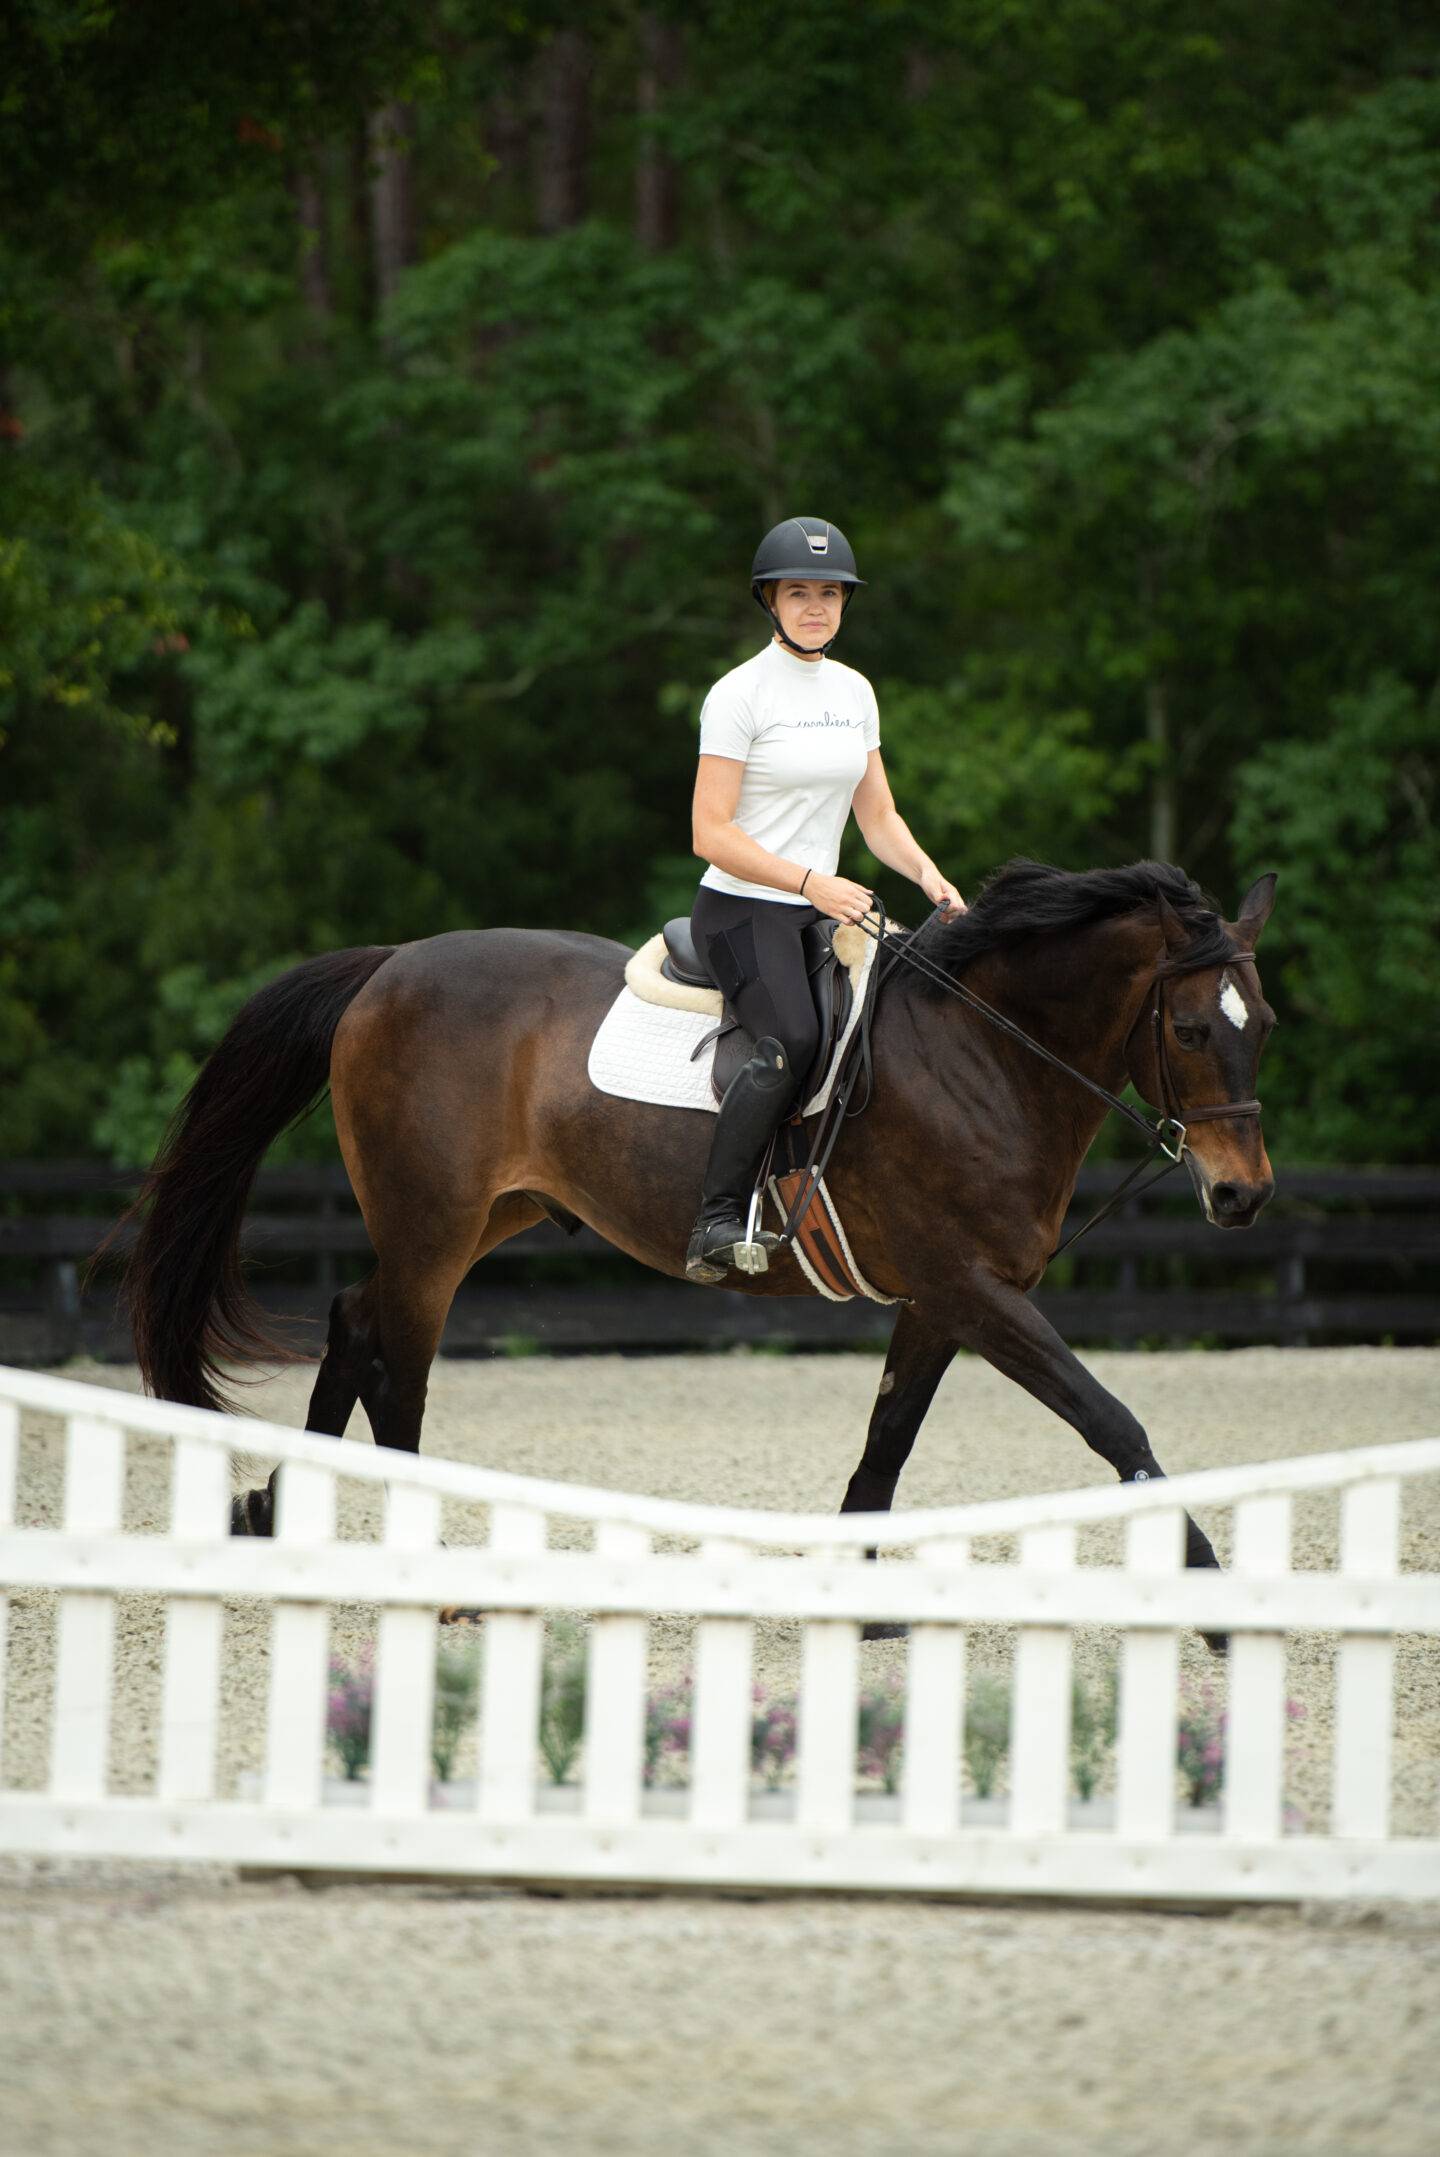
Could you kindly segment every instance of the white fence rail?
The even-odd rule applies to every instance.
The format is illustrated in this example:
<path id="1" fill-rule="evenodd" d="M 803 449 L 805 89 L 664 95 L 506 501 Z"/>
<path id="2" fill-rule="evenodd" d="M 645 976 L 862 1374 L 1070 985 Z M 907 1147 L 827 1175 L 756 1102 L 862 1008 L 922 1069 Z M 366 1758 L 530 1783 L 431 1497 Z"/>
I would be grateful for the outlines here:
<path id="1" fill-rule="evenodd" d="M 0 1851 L 207 1860 L 252 1866 L 519 1879 L 1218 1900 L 1440 1895 L 1440 1823 L 1399 1836 L 1390 1823 L 1395 1637 L 1440 1634 L 1440 1575 L 1398 1570 L 1402 1488 L 1440 1471 L 1439 1439 L 1112 1487 L 896 1516 L 793 1517 L 678 1504 L 409 1458 L 28 1372 L 0 1370 L 0 1729 L 3 1725 L 6 1597 L 58 1596 L 48 1781 L 36 1791 L 0 1786 Z M 123 1796 L 107 1788 L 117 1596 L 166 1600 L 157 1770 L 149 1793 Z M 1176 1807 L 1176 1718 L 1181 1633 L 1192 1627 L 1230 1635 L 1224 1800 L 1204 1833 Z M 453 1604 L 484 1612 L 484 1677 L 471 1803 L 437 1802 L 429 1776 L 438 1610 Z M 1286 1636 L 1335 1641 L 1334 1720 L 1326 1832 L 1285 1830 Z M 345 1805 L 325 1780 L 327 1667 L 332 1605 L 376 1608 L 375 1698 L 369 1778 Z M 264 1769 L 253 1792 L 219 1788 L 217 1750 L 225 1682 L 225 1604 L 264 1603 L 272 1613 Z M 1068 1798 L 1073 1629 L 1119 1628 L 1119 1714 L 1113 1801 L 1075 1808 Z M 584 1764 L 578 1797 L 554 1799 L 536 1784 L 545 1616 L 563 1612 L 589 1618 Z M 1008 1803 L 963 1794 L 967 1635 L 991 1625 L 1016 1627 Z M 857 1702 L 866 1621 L 908 1623 L 903 1781 L 894 1798 L 856 1792 Z M 753 1627 L 771 1618 L 803 1628 L 794 1788 L 775 1796 L 751 1787 Z M 648 1620 L 693 1620 L 693 1717 L 686 1789 L 647 1789 L 644 1772 Z M 20 1409 L 64 1419 L 67 1481 L 60 1527 L 14 1526 Z M 122 1528 L 127 1432 L 170 1442 L 170 1528 L 164 1535 Z M 230 1457 L 238 1451 L 281 1462 L 278 1534 L 272 1543 L 228 1537 Z M 1305 1493 L 1336 1494 L 1341 1517 L 1337 1571 L 1291 1570 L 1291 1500 Z M 1193 1574 L 1183 1566 L 1183 1507 L 1234 1507 L 1233 1570 Z M 381 1486 L 385 1521 L 379 1542 L 336 1539 L 338 1484 Z M 487 1507 L 486 1541 L 441 1547 L 444 1499 Z M 1121 1564 L 1077 1564 L 1078 1532 L 1105 1521 L 1124 1524 Z M 975 1537 L 1017 1536 L 1017 1562 L 972 1562 Z M 554 1521 L 584 1524 L 591 1548 L 552 1548 Z M 872 1544 L 901 1553 L 883 1565 L 857 1562 Z"/>

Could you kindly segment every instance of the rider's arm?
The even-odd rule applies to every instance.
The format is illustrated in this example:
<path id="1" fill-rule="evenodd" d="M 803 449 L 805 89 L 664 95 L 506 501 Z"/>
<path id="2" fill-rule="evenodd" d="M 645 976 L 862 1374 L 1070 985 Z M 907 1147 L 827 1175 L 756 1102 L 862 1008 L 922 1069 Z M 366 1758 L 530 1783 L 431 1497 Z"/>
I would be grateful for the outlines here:
<path id="1" fill-rule="evenodd" d="M 865 844 L 876 859 L 918 884 L 934 904 L 946 900 L 952 914 L 964 910 L 964 903 L 955 887 L 920 848 L 895 805 L 879 748 L 868 751 L 866 771 L 853 798 L 853 811 Z"/>
<path id="2" fill-rule="evenodd" d="M 789 893 L 797 893 L 805 872 L 802 866 L 772 853 L 743 831 L 734 820 L 745 767 L 743 761 L 704 753 L 699 758 L 692 810 L 692 841 L 694 853 L 721 870 L 746 882 L 771 886 Z"/>
<path id="3" fill-rule="evenodd" d="M 853 797 L 853 813 L 867 848 L 880 862 L 919 885 L 927 871 L 938 874 L 934 863 L 919 847 L 895 805 L 879 748 L 868 752 L 866 771 Z"/>

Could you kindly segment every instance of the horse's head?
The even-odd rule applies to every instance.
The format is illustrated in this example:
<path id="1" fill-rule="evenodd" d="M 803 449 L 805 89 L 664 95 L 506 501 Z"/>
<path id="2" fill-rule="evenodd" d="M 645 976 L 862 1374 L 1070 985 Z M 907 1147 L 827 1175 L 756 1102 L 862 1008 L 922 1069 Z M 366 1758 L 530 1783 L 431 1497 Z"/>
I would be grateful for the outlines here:
<path id="1" fill-rule="evenodd" d="M 1154 990 L 1131 1036 L 1127 1056 L 1131 1078 L 1143 1096 L 1185 1127 L 1183 1157 L 1208 1220 L 1224 1228 L 1249 1226 L 1274 1191 L 1255 1098 L 1259 1059 L 1276 1018 L 1264 998 L 1256 963 L 1239 955 L 1252 951 L 1274 905 L 1275 874 L 1263 875 L 1246 894 L 1235 922 L 1224 924 L 1236 956 L 1228 963 L 1195 946 L 1193 936 L 1162 895 L 1157 902 L 1164 941 Z"/>

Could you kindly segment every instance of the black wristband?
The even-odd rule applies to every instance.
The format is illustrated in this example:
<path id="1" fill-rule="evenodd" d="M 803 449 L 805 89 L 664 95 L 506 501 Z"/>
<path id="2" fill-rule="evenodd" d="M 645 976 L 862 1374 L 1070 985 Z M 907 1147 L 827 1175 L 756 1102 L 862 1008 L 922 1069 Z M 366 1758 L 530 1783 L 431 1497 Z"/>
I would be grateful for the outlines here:
<path id="1" fill-rule="evenodd" d="M 807 869 L 802 879 L 802 882 L 797 895 L 803 896 L 805 888 L 809 875 L 813 873 L 813 869 Z"/>

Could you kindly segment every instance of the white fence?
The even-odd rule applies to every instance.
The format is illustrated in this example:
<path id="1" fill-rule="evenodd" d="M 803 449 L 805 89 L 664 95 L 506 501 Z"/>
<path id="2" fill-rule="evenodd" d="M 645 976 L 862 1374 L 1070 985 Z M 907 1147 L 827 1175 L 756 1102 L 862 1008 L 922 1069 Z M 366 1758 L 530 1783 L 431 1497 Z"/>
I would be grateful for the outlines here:
<path id="1" fill-rule="evenodd" d="M 1440 1634 L 1440 1576 L 1398 1569 L 1402 1487 L 1440 1472 L 1440 1439 L 926 1513 L 835 1518 L 730 1511 L 557 1485 L 325 1439 L 25 1372 L 0 1370 L 0 1681 L 7 1596 L 58 1593 L 48 1783 L 42 1790 L 0 1789 L 0 1851 L 220 1861 L 250 1866 L 481 1878 L 1217 1900 L 1440 1895 L 1438 1823 L 1398 1836 L 1390 1822 L 1395 1637 Z M 117 1596 L 166 1599 L 157 1773 L 148 1795 L 119 1795 L 107 1788 Z M 1176 1702 L 1182 1631 L 1229 1633 L 1225 1801 L 1203 1833 L 1176 1808 Z M 438 1610 L 457 1604 L 486 1612 L 476 1781 L 470 1806 L 437 1805 L 429 1776 Z M 1334 1726 L 1326 1833 L 1285 1831 L 1286 1636 L 1334 1640 Z M 360 1803 L 327 1803 L 325 1731 L 330 1605 L 377 1607 L 373 1745 Z M 572 1811 L 544 1804 L 535 1774 L 545 1612 L 590 1618 L 583 1781 Z M 217 1787 L 226 1605 L 257 1598 L 272 1610 L 265 1765 L 251 1796 Z M 1067 1797 L 1073 1627 L 1118 1627 L 1120 1691 L 1113 1805 L 1074 1808 Z M 904 1781 L 890 1800 L 856 1796 L 857 1695 L 865 1621 L 907 1622 Z M 961 1797 L 968 1630 L 1015 1626 L 1008 1806 Z M 751 1788 L 752 1634 L 757 1618 L 796 1621 L 803 1630 L 794 1789 L 776 1799 Z M 679 1613 L 695 1622 L 688 1792 L 647 1790 L 644 1779 L 648 1620 Z M 64 1418 L 67 1468 L 62 1526 L 13 1526 L 20 1408 Z M 121 1529 L 127 1431 L 171 1443 L 170 1528 L 163 1535 Z M 273 1542 L 229 1538 L 230 1460 L 237 1450 L 281 1461 L 279 1533 Z M 1292 1496 L 1336 1493 L 1341 1514 L 1338 1571 L 1290 1569 Z M 1182 1569 L 1182 1507 L 1234 1507 L 1233 1569 L 1221 1574 Z M 382 1486 L 385 1524 L 379 1542 L 335 1537 L 338 1482 Z M 441 1500 L 477 1502 L 489 1511 L 484 1543 L 441 1547 Z M 1123 1564 L 1077 1564 L 1077 1533 L 1105 1521 L 1124 1524 Z M 1017 1537 L 1018 1562 L 970 1562 L 974 1538 Z M 554 1520 L 589 1523 L 591 1548 L 551 1548 Z M 859 1563 L 870 1543 L 909 1555 Z"/>

